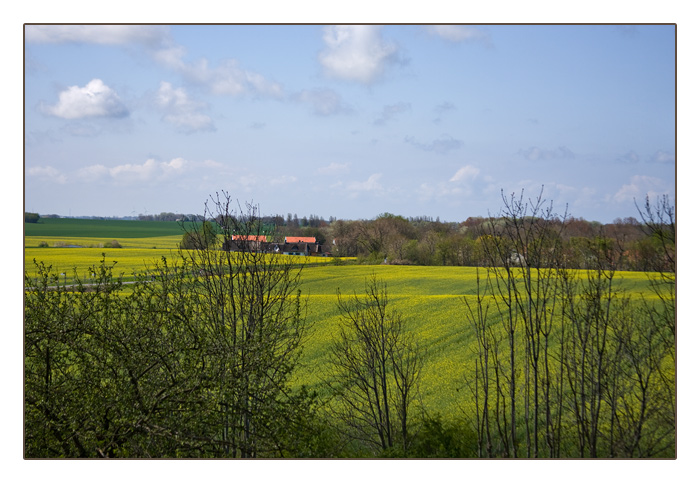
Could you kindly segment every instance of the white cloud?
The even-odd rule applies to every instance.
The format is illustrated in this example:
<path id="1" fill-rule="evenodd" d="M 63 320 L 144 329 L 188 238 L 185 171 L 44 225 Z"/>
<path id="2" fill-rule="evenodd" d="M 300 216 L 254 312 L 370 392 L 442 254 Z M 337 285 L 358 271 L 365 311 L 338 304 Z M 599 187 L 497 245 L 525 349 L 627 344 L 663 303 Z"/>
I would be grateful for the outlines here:
<path id="1" fill-rule="evenodd" d="M 280 84 L 268 80 L 260 74 L 241 68 L 235 59 L 226 59 L 214 67 L 210 67 L 208 59 L 203 58 L 195 62 L 188 63 L 184 61 L 185 49 L 176 46 L 155 52 L 154 58 L 183 76 L 188 82 L 205 87 L 212 93 L 218 95 L 230 95 L 235 96 L 250 94 L 276 98 L 281 98 L 284 94 L 283 88 Z"/>
<path id="2" fill-rule="evenodd" d="M 373 25 L 343 25 L 325 27 L 323 31 L 323 40 L 326 46 L 324 50 L 319 54 L 319 60 L 328 76 L 344 80 L 355 81 L 367 84 L 374 82 L 382 76 L 387 65 L 396 60 L 397 50 L 396 46 L 385 41 L 381 35 L 381 27 Z"/>
<path id="3" fill-rule="evenodd" d="M 349 163 L 345 163 L 341 164 L 341 163 L 332 162 L 327 166 L 318 168 L 317 171 L 319 174 L 328 175 L 338 174 L 347 172 L 349 168 Z"/>
<path id="4" fill-rule="evenodd" d="M 92 79 L 85 87 L 72 86 L 60 93 L 58 103 L 52 106 L 43 106 L 43 111 L 51 115 L 65 119 L 78 119 L 92 117 L 109 117 L 118 118 L 128 116 L 129 112 L 120 99 L 116 92 L 106 85 L 99 79 Z"/>
<path id="5" fill-rule="evenodd" d="M 183 59 L 186 54 L 186 50 L 183 46 L 175 45 L 168 45 L 152 51 L 151 55 L 156 62 L 168 68 L 175 70 L 182 70 L 185 66 Z"/>
<path id="6" fill-rule="evenodd" d="M 244 192 L 249 193 L 253 191 L 256 186 L 260 181 L 257 175 L 253 173 L 250 173 L 239 176 L 237 179 L 237 184 Z"/>
<path id="7" fill-rule="evenodd" d="M 175 158 L 167 162 L 148 159 L 142 164 L 134 164 L 130 163 L 109 167 L 99 164 L 87 166 L 78 170 L 77 175 L 81 180 L 91 182 L 103 180 L 111 180 L 118 184 L 137 183 L 148 183 L 173 180 L 187 173 L 197 169 L 220 169 L 222 165 L 213 161 L 191 162 L 181 158 Z"/>
<path id="8" fill-rule="evenodd" d="M 564 146 L 561 146 L 556 149 L 550 150 L 542 149 L 538 147 L 531 147 L 525 150 L 522 149 L 517 152 L 519 154 L 528 160 L 533 161 L 559 160 L 568 159 L 575 159 L 575 154 L 570 149 Z"/>
<path id="9" fill-rule="evenodd" d="M 100 164 L 80 168 L 77 172 L 77 177 L 85 182 L 92 182 L 100 180 L 109 176 L 110 172 L 109 168 L 108 168 Z"/>
<path id="10" fill-rule="evenodd" d="M 149 159 L 143 164 L 125 164 L 114 167 L 109 170 L 111 177 L 121 182 L 145 181 L 149 181 L 154 179 L 162 174 L 159 163 L 153 159 Z"/>
<path id="11" fill-rule="evenodd" d="M 465 165 L 456 171 L 454 175 L 450 178 L 448 182 L 443 181 L 437 182 L 425 182 L 421 184 L 417 190 L 417 195 L 422 201 L 437 200 L 449 202 L 457 202 L 465 197 L 473 194 L 475 189 L 479 187 L 474 181 L 480 179 L 480 185 L 491 180 L 488 176 L 481 176 L 480 169 L 472 165 Z"/>
<path id="12" fill-rule="evenodd" d="M 61 173 L 55 168 L 50 166 L 41 166 L 37 167 L 33 167 L 26 170 L 26 175 L 29 176 L 46 179 L 48 180 L 52 180 L 60 184 L 66 183 L 67 177 Z"/>
<path id="13" fill-rule="evenodd" d="M 150 46 L 155 46 L 169 41 L 170 36 L 168 27 L 155 25 L 26 25 L 25 30 L 25 39 L 31 43 L 88 43 L 110 45 L 122 45 L 134 43 Z"/>
<path id="14" fill-rule="evenodd" d="M 454 200 L 463 197 L 472 191 L 462 186 L 441 182 L 439 183 L 422 183 L 418 189 L 418 196 L 421 201 L 429 201 L 435 199 L 441 200 L 450 199 Z"/>
<path id="15" fill-rule="evenodd" d="M 201 163 L 202 166 L 209 168 L 223 169 L 224 168 L 224 164 L 216 161 L 210 160 L 206 160 Z"/>
<path id="16" fill-rule="evenodd" d="M 473 180 L 478 176 L 480 170 L 474 166 L 466 165 L 458 170 L 452 177 L 449 182 L 459 182 Z"/>
<path id="17" fill-rule="evenodd" d="M 206 103 L 198 102 L 191 100 L 183 88 L 174 88 L 169 82 L 161 82 L 159 90 L 156 96 L 156 102 L 158 106 L 165 113 L 162 119 L 175 126 L 178 130 L 183 132 L 210 131 L 214 130 L 212 119 L 199 111 L 206 108 Z"/>
<path id="18" fill-rule="evenodd" d="M 269 184 L 273 186 L 274 186 L 293 183 L 297 181 L 297 177 L 288 175 L 283 175 L 271 179 L 269 180 Z"/>
<path id="19" fill-rule="evenodd" d="M 661 179 L 643 175 L 636 175 L 631 178 L 630 183 L 623 185 L 613 196 L 613 200 L 617 202 L 627 202 L 635 200 L 639 201 L 648 196 L 652 198 L 666 194 L 671 194 L 674 189 Z"/>
<path id="20" fill-rule="evenodd" d="M 148 25 L 44 25 L 42 26 L 26 26 L 25 39 L 31 43 L 63 43 L 67 42 L 125 46 L 138 45 L 145 47 L 146 52 L 160 64 L 182 75 L 187 81 L 204 86 L 212 93 L 222 95 L 232 95 L 251 94 L 279 98 L 283 96 L 283 89 L 280 84 L 267 80 L 263 75 L 241 68 L 235 59 L 225 59 L 217 66 L 211 67 L 206 57 L 194 62 L 185 62 L 187 51 L 183 46 L 174 43 L 168 26 Z"/>
<path id="21" fill-rule="evenodd" d="M 282 86 L 276 82 L 267 80 L 263 75 L 254 72 L 242 70 L 246 85 L 250 87 L 255 94 L 267 96 L 275 98 L 281 98 L 284 94 Z"/>
<path id="22" fill-rule="evenodd" d="M 675 155 L 666 151 L 658 150 L 652 157 L 653 162 L 666 164 L 667 163 L 675 163 Z"/>
<path id="23" fill-rule="evenodd" d="M 435 152 L 439 154 L 446 154 L 450 151 L 461 148 L 465 144 L 461 141 L 453 138 L 450 136 L 446 135 L 441 139 L 436 139 L 428 144 L 422 143 L 418 141 L 412 136 L 407 136 L 404 141 L 415 147 L 425 151 Z"/>
<path id="24" fill-rule="evenodd" d="M 476 28 L 462 25 L 432 25 L 425 27 L 425 30 L 430 33 L 450 42 L 456 42 L 479 41 L 490 44 L 490 37 L 488 33 Z"/>
<path id="25" fill-rule="evenodd" d="M 346 188 L 351 193 L 351 197 L 355 198 L 362 192 L 370 192 L 381 193 L 384 191 L 383 187 L 379 181 L 383 175 L 380 173 L 375 173 L 370 175 L 368 179 L 364 181 L 355 181 L 347 183 Z"/>

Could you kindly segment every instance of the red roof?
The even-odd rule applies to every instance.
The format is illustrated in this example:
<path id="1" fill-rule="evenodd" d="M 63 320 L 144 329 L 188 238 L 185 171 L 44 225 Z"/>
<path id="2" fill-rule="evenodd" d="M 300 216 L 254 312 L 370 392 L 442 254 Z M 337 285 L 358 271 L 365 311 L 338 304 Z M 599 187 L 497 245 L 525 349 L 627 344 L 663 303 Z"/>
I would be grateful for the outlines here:
<path id="1" fill-rule="evenodd" d="M 316 238 L 314 237 L 285 237 L 285 243 L 316 243 Z"/>
<path id="2" fill-rule="evenodd" d="M 266 242 L 266 236 L 250 235 L 232 235 L 232 241 L 251 241 Z"/>

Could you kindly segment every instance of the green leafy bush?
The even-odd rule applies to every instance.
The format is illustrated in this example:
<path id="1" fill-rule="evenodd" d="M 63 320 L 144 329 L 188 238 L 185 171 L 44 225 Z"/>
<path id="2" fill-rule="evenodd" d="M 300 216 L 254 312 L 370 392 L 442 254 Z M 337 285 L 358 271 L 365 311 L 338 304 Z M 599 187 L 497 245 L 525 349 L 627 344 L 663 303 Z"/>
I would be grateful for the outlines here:
<path id="1" fill-rule="evenodd" d="M 113 240 L 111 241 L 105 242 L 103 245 L 104 248 L 123 248 L 117 240 Z"/>

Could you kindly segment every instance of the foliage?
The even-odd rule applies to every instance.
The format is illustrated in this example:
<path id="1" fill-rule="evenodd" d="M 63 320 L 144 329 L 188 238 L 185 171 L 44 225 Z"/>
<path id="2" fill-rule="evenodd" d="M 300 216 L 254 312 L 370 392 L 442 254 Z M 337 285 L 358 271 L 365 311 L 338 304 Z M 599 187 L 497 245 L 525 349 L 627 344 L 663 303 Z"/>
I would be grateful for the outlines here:
<path id="1" fill-rule="evenodd" d="M 423 362 L 423 355 L 412 335 L 406 331 L 401 314 L 387 308 L 387 285 L 373 276 L 366 281 L 364 298 L 356 294 L 346 301 L 338 290 L 338 307 L 343 321 L 338 338 L 332 345 L 330 353 L 335 371 L 331 378 L 338 403 L 336 410 L 351 436 L 374 445 L 381 450 L 400 449 L 405 455 L 409 444 L 410 411 L 415 401 L 418 381 Z"/>
<path id="2" fill-rule="evenodd" d="M 206 250 L 209 248 L 214 248 L 217 243 L 217 236 L 211 222 L 206 220 L 199 223 L 195 222 L 190 225 L 189 229 L 185 229 L 179 248 L 187 250 Z"/>
<path id="3" fill-rule="evenodd" d="M 301 267 L 290 258 L 279 255 L 263 254 L 246 245 L 236 252 L 211 248 L 218 232 L 228 241 L 234 233 L 246 239 L 250 236 L 261 236 L 262 225 L 255 206 L 248 203 L 246 212 L 234 204 L 228 194 L 224 192 L 211 199 L 205 206 L 205 219 L 215 220 L 216 228 L 207 221 L 191 226 L 189 233 L 195 233 L 199 244 L 196 250 L 180 250 L 182 264 L 196 275 L 183 296 L 190 300 L 199 316 L 200 324 L 211 343 L 206 352 L 212 357 L 210 363 L 212 420 L 208 435 L 209 439 L 216 442 L 213 451 L 224 456 L 240 457 L 280 456 L 284 451 L 284 426 L 295 419 L 298 406 L 290 401 L 289 379 L 298 362 L 306 329 L 304 305 L 299 290 Z"/>
<path id="4" fill-rule="evenodd" d="M 24 217 L 25 224 L 26 223 L 38 223 L 40 218 L 41 218 L 39 214 L 37 213 L 25 212 Z"/>
<path id="5" fill-rule="evenodd" d="M 466 316 L 477 342 L 472 369 L 467 376 L 477 432 L 479 456 L 518 457 L 675 457 L 675 331 L 674 278 L 662 273 L 650 279 L 653 288 L 661 281 L 665 289 L 652 292 L 657 296 L 637 303 L 617 285 L 617 269 L 624 255 L 619 239 L 601 235 L 584 239 L 585 262 L 589 269 L 582 274 L 567 268 L 560 237 L 552 228 L 562 226 L 540 197 L 526 202 L 521 198 L 504 199 L 504 223 L 487 225 L 484 247 L 487 263 L 486 280 L 478 285 L 476 300 L 465 298 Z M 656 311 L 663 306 L 663 316 Z"/>
<path id="6" fill-rule="evenodd" d="M 289 386 L 289 377 L 299 358 L 305 328 L 303 304 L 297 290 L 300 268 L 275 258 L 248 252 L 235 254 L 219 251 L 182 251 L 179 262 L 169 262 L 165 257 L 151 269 L 151 276 L 140 276 L 126 291 L 105 260 L 90 269 L 95 276 L 89 285 L 82 282 L 75 271 L 72 283 L 60 285 L 58 274 L 41 262 L 36 265 L 34 277 L 25 276 L 25 455 L 29 457 L 102 457 L 303 456 L 314 450 L 322 454 L 325 440 L 316 429 L 314 396 L 305 390 L 295 391 Z M 291 427 L 298 429 L 299 438 L 291 438 L 287 431 Z"/>
<path id="7" fill-rule="evenodd" d="M 477 458 L 477 440 L 474 431 L 467 422 L 454 420 L 444 421 L 440 415 L 436 416 L 425 415 L 421 421 L 406 456 L 417 458 Z"/>
<path id="8" fill-rule="evenodd" d="M 111 241 L 106 242 L 103 244 L 103 248 L 122 248 L 122 246 L 117 240 L 113 240 Z"/>

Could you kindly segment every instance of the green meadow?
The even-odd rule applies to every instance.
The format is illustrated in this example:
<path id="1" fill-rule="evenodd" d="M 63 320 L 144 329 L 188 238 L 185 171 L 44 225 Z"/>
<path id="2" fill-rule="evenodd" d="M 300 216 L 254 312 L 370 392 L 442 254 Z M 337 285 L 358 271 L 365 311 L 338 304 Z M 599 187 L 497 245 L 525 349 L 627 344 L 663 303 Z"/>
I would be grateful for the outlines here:
<path id="1" fill-rule="evenodd" d="M 61 218 L 41 218 L 38 223 L 24 223 L 24 237 L 84 237 L 91 238 L 95 237 L 115 239 L 126 238 L 137 238 L 160 237 L 173 235 L 182 236 L 182 228 L 178 222 L 164 222 L 129 220 L 104 220 Z"/>

